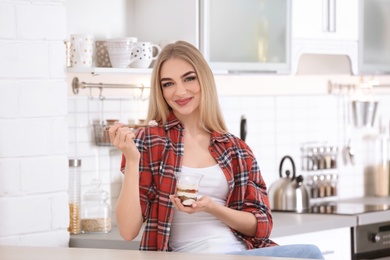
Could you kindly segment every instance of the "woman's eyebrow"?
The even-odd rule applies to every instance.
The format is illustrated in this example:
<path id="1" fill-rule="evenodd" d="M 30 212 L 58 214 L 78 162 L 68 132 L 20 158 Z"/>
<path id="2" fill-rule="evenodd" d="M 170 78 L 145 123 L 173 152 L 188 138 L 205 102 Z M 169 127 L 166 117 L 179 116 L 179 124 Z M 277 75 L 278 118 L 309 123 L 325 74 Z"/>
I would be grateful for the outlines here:
<path id="1" fill-rule="evenodd" d="M 193 71 L 189 71 L 187 72 L 180 77 L 183 78 L 191 74 L 196 73 Z"/>
<path id="2" fill-rule="evenodd" d="M 189 71 L 185 73 L 180 77 L 183 78 L 191 74 L 193 74 L 196 72 L 194 71 Z M 162 78 L 161 77 L 160 82 L 165 81 L 173 80 L 171 78 L 167 77 L 164 78 Z"/>

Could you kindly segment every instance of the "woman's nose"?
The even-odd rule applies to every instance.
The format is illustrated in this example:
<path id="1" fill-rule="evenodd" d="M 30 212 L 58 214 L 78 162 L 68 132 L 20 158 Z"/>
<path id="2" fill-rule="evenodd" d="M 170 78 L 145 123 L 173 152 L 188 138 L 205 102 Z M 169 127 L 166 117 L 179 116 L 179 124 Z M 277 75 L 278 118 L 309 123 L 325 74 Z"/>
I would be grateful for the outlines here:
<path id="1" fill-rule="evenodd" d="M 185 84 L 179 83 L 177 83 L 176 94 L 181 96 L 182 95 L 186 94 L 187 91 L 184 85 Z"/>

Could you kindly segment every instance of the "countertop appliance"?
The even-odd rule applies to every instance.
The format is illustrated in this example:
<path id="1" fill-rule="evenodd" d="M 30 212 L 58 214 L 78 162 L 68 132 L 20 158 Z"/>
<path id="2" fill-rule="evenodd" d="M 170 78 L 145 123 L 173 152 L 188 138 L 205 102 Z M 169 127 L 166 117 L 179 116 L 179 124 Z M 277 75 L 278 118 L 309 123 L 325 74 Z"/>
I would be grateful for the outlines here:
<path id="1" fill-rule="evenodd" d="M 295 164 L 291 156 L 284 156 L 280 163 L 279 169 L 279 173 L 280 179 L 274 182 L 270 187 L 268 193 L 270 204 L 272 210 L 289 210 L 297 212 L 306 212 L 309 208 L 309 194 L 307 189 L 303 182 L 303 175 L 296 176 L 296 171 Z M 283 165 L 286 159 L 289 160 L 292 168 L 292 176 L 290 176 L 291 172 L 287 169 L 285 173 L 286 177 L 283 177 Z"/>
<path id="2" fill-rule="evenodd" d="M 331 214 L 356 216 L 358 225 L 351 229 L 351 250 L 352 260 L 374 259 L 389 260 L 390 258 L 390 197 L 369 197 L 367 198 L 360 198 L 326 202 L 320 204 L 312 205 L 308 211 L 304 214 Z"/>

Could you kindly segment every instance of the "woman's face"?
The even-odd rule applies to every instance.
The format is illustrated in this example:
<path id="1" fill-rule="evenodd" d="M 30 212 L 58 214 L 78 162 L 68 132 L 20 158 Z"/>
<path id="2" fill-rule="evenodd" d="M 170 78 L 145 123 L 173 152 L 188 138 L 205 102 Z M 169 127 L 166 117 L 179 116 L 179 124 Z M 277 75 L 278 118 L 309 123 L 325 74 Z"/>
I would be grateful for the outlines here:
<path id="1" fill-rule="evenodd" d="M 197 75 L 192 65 L 182 59 L 176 58 L 172 58 L 165 61 L 162 66 L 160 72 L 160 83 L 162 90 L 163 96 L 168 104 L 170 106 L 177 117 L 192 115 L 197 115 L 201 96 L 201 91 Z"/>

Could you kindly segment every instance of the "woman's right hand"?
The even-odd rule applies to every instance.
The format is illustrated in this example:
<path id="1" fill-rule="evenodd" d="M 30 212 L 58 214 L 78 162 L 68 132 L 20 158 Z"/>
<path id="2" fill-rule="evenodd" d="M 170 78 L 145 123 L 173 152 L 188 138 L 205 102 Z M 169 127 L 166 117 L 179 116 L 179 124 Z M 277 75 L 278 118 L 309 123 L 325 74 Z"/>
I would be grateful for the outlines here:
<path id="1" fill-rule="evenodd" d="M 117 123 L 109 128 L 109 135 L 111 143 L 116 147 L 123 153 L 126 158 L 127 163 L 128 162 L 132 161 L 137 163 L 139 162 L 140 154 L 133 140 L 135 136 L 134 131 L 130 128 L 120 123 Z"/>

